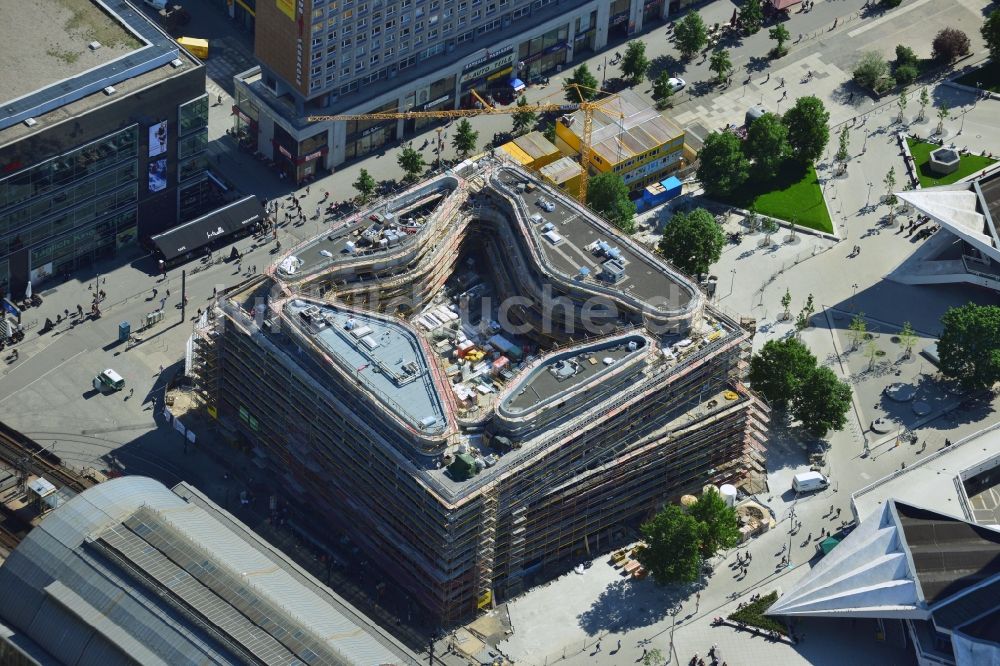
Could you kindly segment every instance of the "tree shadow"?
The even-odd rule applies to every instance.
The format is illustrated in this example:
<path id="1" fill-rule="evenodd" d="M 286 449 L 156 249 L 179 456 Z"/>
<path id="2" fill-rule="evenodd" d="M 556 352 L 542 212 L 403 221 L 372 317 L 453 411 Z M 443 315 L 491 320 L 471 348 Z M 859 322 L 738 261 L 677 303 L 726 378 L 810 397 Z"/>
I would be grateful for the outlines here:
<path id="1" fill-rule="evenodd" d="M 749 59 L 747 64 L 749 71 L 754 73 L 758 73 L 768 68 L 772 62 L 767 56 L 754 56 Z"/>
<path id="2" fill-rule="evenodd" d="M 681 60 L 672 55 L 662 55 L 656 57 L 651 60 L 647 75 L 650 80 L 655 80 L 664 70 L 671 76 L 679 76 L 687 71 L 687 62 Z"/>
<path id="3" fill-rule="evenodd" d="M 653 625 L 668 616 L 669 611 L 692 593 L 695 585 L 658 586 L 651 578 L 639 581 L 629 578 L 612 582 L 601 593 L 591 606 L 578 616 L 579 626 L 590 635 L 595 635 L 603 631 L 623 632 Z"/>
<path id="4" fill-rule="evenodd" d="M 688 84 L 686 90 L 691 97 L 702 97 L 710 94 L 716 91 L 717 87 L 717 83 L 713 80 L 706 80 Z"/>

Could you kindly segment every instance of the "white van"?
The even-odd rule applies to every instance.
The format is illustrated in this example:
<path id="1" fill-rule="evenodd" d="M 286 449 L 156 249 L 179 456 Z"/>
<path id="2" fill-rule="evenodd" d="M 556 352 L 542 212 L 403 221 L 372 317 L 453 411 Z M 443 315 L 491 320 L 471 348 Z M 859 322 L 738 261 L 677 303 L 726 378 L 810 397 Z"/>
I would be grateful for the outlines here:
<path id="1" fill-rule="evenodd" d="M 125 380 L 116 372 L 112 369 L 106 369 L 93 379 L 93 388 L 103 393 L 118 391 L 123 389 L 125 385 Z"/>
<path id="2" fill-rule="evenodd" d="M 811 492 L 824 489 L 829 486 L 829 482 L 827 478 L 819 472 L 813 471 L 796 474 L 793 478 L 792 488 L 796 493 Z"/>

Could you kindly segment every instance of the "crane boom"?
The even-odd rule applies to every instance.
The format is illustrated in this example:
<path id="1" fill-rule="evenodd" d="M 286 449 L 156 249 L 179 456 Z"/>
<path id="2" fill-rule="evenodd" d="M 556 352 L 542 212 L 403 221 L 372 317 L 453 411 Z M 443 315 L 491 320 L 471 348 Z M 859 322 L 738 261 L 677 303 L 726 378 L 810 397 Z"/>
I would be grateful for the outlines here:
<path id="1" fill-rule="evenodd" d="M 473 94 L 480 104 L 479 108 L 467 109 L 452 109 L 413 111 L 380 112 L 361 114 L 312 115 L 307 117 L 308 122 L 350 121 L 367 120 L 406 120 L 420 118 L 461 118 L 488 115 L 510 115 L 523 112 L 540 113 L 558 112 L 564 114 L 582 110 L 584 117 L 584 124 L 580 140 L 580 157 L 582 171 L 580 177 L 578 199 L 585 204 L 589 174 L 589 161 L 592 155 L 590 140 L 593 111 L 597 109 L 610 98 L 588 101 L 582 91 L 583 87 L 576 84 L 572 84 L 581 100 L 580 102 L 558 103 L 536 103 L 523 106 L 501 107 L 491 106 L 473 90 Z M 603 91 L 592 90 L 592 92 L 603 93 Z"/>

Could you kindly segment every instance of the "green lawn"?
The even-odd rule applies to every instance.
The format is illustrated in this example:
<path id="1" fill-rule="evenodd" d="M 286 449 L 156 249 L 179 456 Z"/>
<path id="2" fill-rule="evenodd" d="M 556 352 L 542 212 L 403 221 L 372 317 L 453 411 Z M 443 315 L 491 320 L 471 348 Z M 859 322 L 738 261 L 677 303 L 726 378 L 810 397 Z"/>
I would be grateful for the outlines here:
<path id="1" fill-rule="evenodd" d="M 924 188 L 953 183 L 992 164 L 996 161 L 987 157 L 968 154 L 961 155 L 959 168 L 955 172 L 939 177 L 929 167 L 929 154 L 935 149 L 941 147 L 935 144 L 927 143 L 908 138 L 907 142 L 917 168 L 921 187 Z"/>
<path id="2" fill-rule="evenodd" d="M 724 202 L 746 209 L 752 208 L 759 213 L 823 232 L 833 233 L 833 226 L 813 165 L 804 166 L 793 160 L 789 160 L 771 181 L 762 182 L 752 179 Z"/>
<path id="3" fill-rule="evenodd" d="M 996 93 L 1000 93 L 1000 61 L 996 60 L 992 60 L 979 68 L 965 74 L 955 80 L 958 84 L 984 89 Z"/>

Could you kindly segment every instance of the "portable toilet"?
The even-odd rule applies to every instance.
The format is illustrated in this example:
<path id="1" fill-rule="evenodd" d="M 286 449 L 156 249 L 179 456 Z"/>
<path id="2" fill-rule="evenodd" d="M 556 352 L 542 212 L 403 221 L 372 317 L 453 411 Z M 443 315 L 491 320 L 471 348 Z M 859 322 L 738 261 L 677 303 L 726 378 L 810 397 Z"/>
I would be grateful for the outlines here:
<path id="1" fill-rule="evenodd" d="M 120 342 L 126 342 L 130 335 L 130 323 L 127 321 L 123 321 L 119 324 L 118 331 L 119 331 L 118 340 Z"/>

